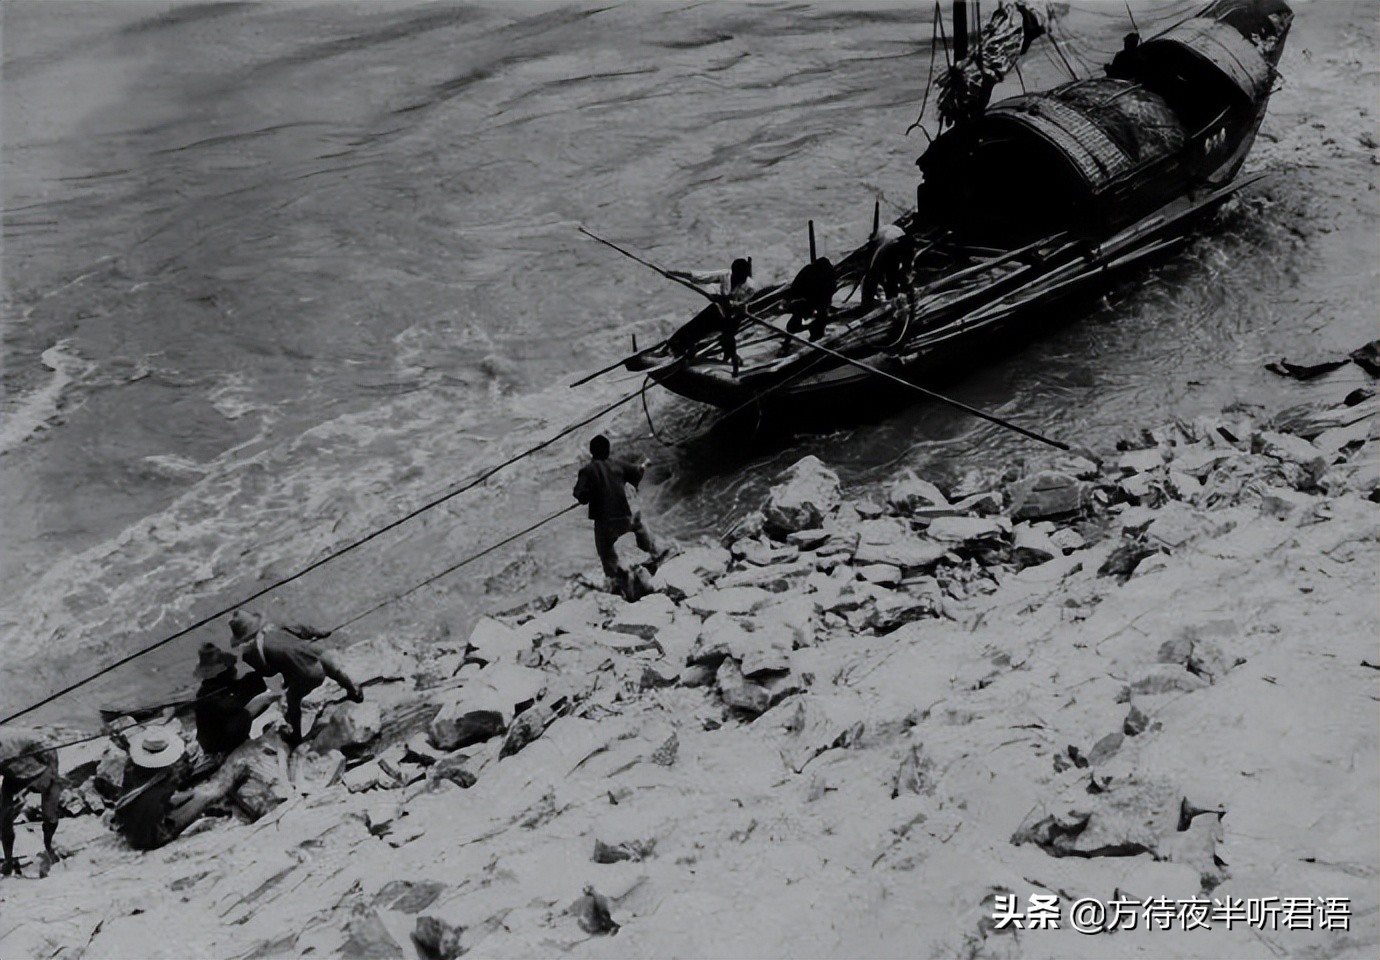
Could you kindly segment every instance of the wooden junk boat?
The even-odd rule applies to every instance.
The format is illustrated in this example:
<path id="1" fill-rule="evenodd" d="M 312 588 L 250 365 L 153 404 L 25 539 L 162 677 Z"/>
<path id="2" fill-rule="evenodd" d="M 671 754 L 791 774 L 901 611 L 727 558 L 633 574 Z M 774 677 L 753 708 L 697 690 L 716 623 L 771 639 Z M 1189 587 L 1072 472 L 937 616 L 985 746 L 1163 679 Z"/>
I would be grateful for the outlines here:
<path id="1" fill-rule="evenodd" d="M 861 390 L 887 384 L 874 370 L 918 384 L 942 378 L 1032 332 L 1051 304 L 1077 294 L 1101 291 L 1116 273 L 1187 241 L 1195 224 L 1253 178 L 1236 179 L 1264 116 L 1293 14 L 1283 0 L 1222 0 L 1136 45 L 1134 33 L 1102 77 L 1078 80 L 988 105 L 991 89 L 1045 28 L 1044 12 L 1031 0 L 1002 4 L 969 45 L 964 1 L 955 0 L 954 63 L 939 81 L 940 132 L 918 160 L 917 209 L 895 223 L 905 233 L 904 284 L 888 298 L 861 303 L 854 290 L 869 270 L 878 237 L 874 213 L 874 238 L 831 266 L 826 325 L 815 343 L 784 331 L 800 303 L 802 277 L 761 291 L 737 314 L 739 370 L 728 362 L 712 317 L 698 316 L 670 339 L 623 362 L 678 394 L 728 410 L 847 403 Z"/>

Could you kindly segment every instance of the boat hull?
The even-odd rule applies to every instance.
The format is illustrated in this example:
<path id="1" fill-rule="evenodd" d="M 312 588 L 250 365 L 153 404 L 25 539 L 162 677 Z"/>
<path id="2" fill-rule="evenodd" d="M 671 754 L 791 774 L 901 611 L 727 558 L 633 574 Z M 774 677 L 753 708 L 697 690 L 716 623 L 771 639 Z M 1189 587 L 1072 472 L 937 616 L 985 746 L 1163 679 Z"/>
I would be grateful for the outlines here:
<path id="1" fill-rule="evenodd" d="M 897 222 L 908 242 L 905 291 L 892 290 L 891 300 L 829 301 L 829 332 L 816 350 L 784 323 L 793 299 L 800 311 L 801 296 L 782 284 L 751 301 L 737 331 L 742 370 L 731 369 L 715 335 L 698 339 L 688 355 L 642 354 L 628 369 L 646 370 L 651 381 L 692 400 L 728 411 L 854 415 L 874 408 L 865 401 L 906 389 L 878 372 L 924 387 L 952 379 L 1077 314 L 1075 309 L 1053 310 L 1070 300 L 1104 293 L 1122 274 L 1177 250 L 1220 204 L 1253 179 L 1236 179 L 1261 126 L 1292 15 L 1282 0 L 1215 0 L 1204 15 L 1179 24 L 1145 42 L 1130 74 L 1078 81 L 994 104 L 985 114 L 941 134 L 918 162 L 926 178 L 919 191 L 920 209 Z M 871 272 L 874 247 L 864 244 L 836 264 L 840 290 Z M 1048 181 L 1032 174 L 1017 190 L 986 197 L 978 186 L 1003 180 L 992 173 L 1007 167 L 1046 174 Z"/>

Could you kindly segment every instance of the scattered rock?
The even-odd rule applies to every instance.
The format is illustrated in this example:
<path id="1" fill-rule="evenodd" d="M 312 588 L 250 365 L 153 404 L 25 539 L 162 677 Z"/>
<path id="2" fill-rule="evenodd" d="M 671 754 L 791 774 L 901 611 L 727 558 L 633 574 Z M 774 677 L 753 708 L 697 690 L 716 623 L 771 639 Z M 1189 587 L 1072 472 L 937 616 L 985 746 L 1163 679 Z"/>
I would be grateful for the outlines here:
<path id="1" fill-rule="evenodd" d="M 502 660 L 513 660 L 527 645 L 515 630 L 491 617 L 483 617 L 475 624 L 468 641 L 468 652 L 488 663 Z"/>
<path id="2" fill-rule="evenodd" d="M 513 755 L 538 738 L 555 719 L 555 714 L 549 706 L 543 703 L 535 703 L 517 716 L 509 729 L 499 752 L 499 757 L 504 758 Z"/>
<path id="3" fill-rule="evenodd" d="M 1004 506 L 1004 500 L 1002 494 L 998 491 L 992 490 L 972 494 L 958 501 L 952 505 L 955 510 L 967 513 L 973 513 L 980 516 L 990 516 L 1000 513 Z"/>
<path id="4" fill-rule="evenodd" d="M 1137 736 L 1146 730 L 1150 724 L 1150 720 L 1136 705 L 1132 704 L 1123 722 L 1123 733 L 1127 736 Z"/>
<path id="5" fill-rule="evenodd" d="M 452 782 L 464 789 L 471 787 L 478 779 L 467 767 L 470 758 L 466 754 L 456 753 L 442 758 L 429 768 L 427 774 L 428 779 L 434 782 L 444 780 Z"/>
<path id="6" fill-rule="evenodd" d="M 1061 456 L 1055 461 L 1052 467 L 1055 471 L 1067 474 L 1079 480 L 1095 480 L 1100 474 L 1100 465 L 1094 460 L 1083 456 L 1070 454 Z"/>
<path id="7" fill-rule="evenodd" d="M 740 541 L 734 544 L 734 552 L 748 563 L 757 566 L 765 566 L 787 562 L 796 558 L 799 554 L 799 548 L 790 544 L 772 544 L 762 540 Z M 742 552 L 738 553 L 738 546 L 742 546 Z"/>
<path id="8" fill-rule="evenodd" d="M 827 543 L 831 538 L 831 533 L 823 529 L 816 528 L 791 532 L 786 541 L 800 550 L 813 550 Z"/>
<path id="9" fill-rule="evenodd" d="M 1380 340 L 1374 340 L 1351 352 L 1348 357 L 1373 377 L 1380 377 Z"/>
<path id="10" fill-rule="evenodd" d="M 653 854 L 656 841 L 641 841 L 635 840 L 613 845 L 608 844 L 596 838 L 593 851 L 592 860 L 597 863 L 606 864 L 628 861 L 634 861 L 639 862 L 649 858 Z"/>
<path id="11" fill-rule="evenodd" d="M 327 710 L 325 724 L 313 737 L 311 749 L 318 753 L 327 753 L 332 750 L 339 750 L 346 754 L 358 753 L 378 736 L 382 728 L 382 714 L 380 706 L 376 702 L 366 701 L 360 703 L 348 702 L 337 704 Z"/>
<path id="12" fill-rule="evenodd" d="M 451 751 L 483 742 L 503 733 L 506 727 L 502 713 L 494 710 L 472 710 L 467 708 L 462 691 L 461 698 L 445 705 L 431 722 L 429 729 L 431 744 L 439 750 Z"/>
<path id="13" fill-rule="evenodd" d="M 437 881 L 425 880 L 416 881 L 404 880 L 396 880 L 386 883 L 373 897 L 370 905 L 376 908 L 390 909 L 405 914 L 415 914 L 431 905 L 446 890 L 446 885 Z"/>
<path id="14" fill-rule="evenodd" d="M 354 907 L 346 927 L 347 939 L 340 949 L 339 956 L 347 960 L 390 960 L 404 957 L 403 949 L 389 932 L 375 909 L 361 903 Z"/>
<path id="15" fill-rule="evenodd" d="M 1036 529 L 1029 524 L 1023 523 L 1015 526 L 1013 533 L 1013 557 L 1020 567 L 1040 564 L 1063 554 L 1063 550 L 1055 541 L 1051 535 Z"/>
<path id="16" fill-rule="evenodd" d="M 1261 492 L 1260 510 L 1263 515 L 1279 519 L 1304 516 L 1311 513 L 1319 502 L 1315 496 L 1284 487 L 1271 487 Z"/>
<path id="17" fill-rule="evenodd" d="M 770 703 L 770 695 L 767 690 L 746 680 L 736 660 L 729 658 L 722 661 L 716 673 L 715 679 L 722 699 L 728 706 L 754 717 L 765 711 Z"/>
<path id="18" fill-rule="evenodd" d="M 1129 700 L 1131 695 L 1152 695 L 1176 692 L 1193 692 L 1208 686 L 1207 681 L 1191 672 L 1184 666 L 1177 664 L 1160 664 L 1153 668 L 1128 687 L 1123 699 Z"/>
<path id="19" fill-rule="evenodd" d="M 673 731 L 669 738 L 660 745 L 649 757 L 652 762 L 660 766 L 669 767 L 674 765 L 678 756 L 679 742 L 678 735 Z"/>
<path id="20" fill-rule="evenodd" d="M 827 750 L 847 747 L 858 742 L 864 729 L 863 710 L 857 701 L 838 698 L 824 698 L 806 695 L 784 701 L 770 716 L 783 716 L 782 726 L 787 735 L 779 750 L 783 761 L 789 769 L 798 774 L 816 757 Z"/>
<path id="21" fill-rule="evenodd" d="M 1311 380 L 1344 366 L 1349 361 L 1345 360 L 1331 360 L 1308 364 L 1298 364 L 1282 359 L 1265 364 L 1265 369 L 1282 376 L 1301 381 Z"/>
<path id="22" fill-rule="evenodd" d="M 886 590 L 877 597 L 871 613 L 866 617 L 865 622 L 880 634 L 888 633 L 908 623 L 938 615 L 941 611 L 937 593 L 917 596 L 904 592 Z"/>
<path id="23" fill-rule="evenodd" d="M 792 466 L 785 474 L 784 481 L 771 489 L 764 511 L 767 528 L 783 536 L 802 530 L 816 529 L 822 526 L 824 518 L 839 502 L 839 478 L 814 456 L 807 456 Z"/>
<path id="24" fill-rule="evenodd" d="M 889 488 L 887 496 L 888 504 L 895 510 L 906 515 L 921 507 L 947 507 L 949 502 L 942 492 L 933 484 L 919 477 L 912 471 L 907 471 Z"/>
<path id="25" fill-rule="evenodd" d="M 759 587 L 741 586 L 718 589 L 710 589 L 688 599 L 685 604 L 690 610 L 704 617 L 717 613 L 740 614 L 747 614 L 769 602 L 773 597 L 772 593 Z"/>
<path id="26" fill-rule="evenodd" d="M 1083 548 L 1086 544 L 1085 538 L 1076 530 L 1071 527 L 1062 527 L 1049 534 L 1049 539 L 1064 552 L 1072 552 Z"/>
<path id="27" fill-rule="evenodd" d="M 1216 536 L 1223 532 L 1223 525 L 1217 520 L 1200 511 L 1178 502 L 1170 502 L 1165 505 L 1146 529 L 1145 538 L 1151 545 L 1159 545 L 1172 551 L 1180 548 L 1194 540 Z"/>
<path id="28" fill-rule="evenodd" d="M 429 960 L 455 960 L 466 952 L 462 942 L 464 927 L 452 925 L 436 917 L 424 915 L 418 917 L 412 937 L 422 954 Z"/>
<path id="29" fill-rule="evenodd" d="M 978 540 L 997 540 L 1012 532 L 1012 528 L 1009 520 L 1001 517 L 943 517 L 934 519 L 925 532 L 929 538 L 944 543 L 965 543 Z"/>
<path id="30" fill-rule="evenodd" d="M 675 606 L 671 599 L 662 594 L 652 594 L 624 607 L 607 625 L 606 629 L 635 636 L 648 641 L 657 637 L 659 633 L 670 626 L 675 612 Z"/>
<path id="31" fill-rule="evenodd" d="M 1012 485 L 1011 491 L 1011 505 L 1010 516 L 1014 519 L 1041 519 L 1066 516 L 1080 512 L 1088 505 L 1086 485 L 1067 474 L 1054 471 L 1043 471 Z"/>
<path id="32" fill-rule="evenodd" d="M 904 793 L 931 797 L 938 785 L 933 762 L 920 744 L 912 744 L 906 752 L 894 776 L 891 795 L 894 800 Z"/>
<path id="33" fill-rule="evenodd" d="M 1087 758 L 1090 765 L 1095 767 L 1112 758 L 1121 748 L 1125 735 L 1121 730 L 1108 734 L 1097 741 L 1089 752 Z"/>
<path id="34" fill-rule="evenodd" d="M 1253 451 L 1275 459 L 1300 465 L 1320 476 L 1326 466 L 1326 461 L 1319 450 L 1308 440 L 1296 435 L 1271 431 L 1261 431 L 1252 438 L 1252 447 Z"/>
<path id="35" fill-rule="evenodd" d="M 1157 553 L 1157 549 L 1138 539 L 1124 538 L 1120 544 L 1114 548 L 1097 571 L 1099 575 L 1129 578 L 1143 560 Z"/>
<path id="36" fill-rule="evenodd" d="M 1125 474 L 1139 474 L 1149 472 L 1163 465 L 1165 461 L 1162 452 L 1157 448 L 1134 450 L 1125 453 L 1118 459 L 1118 469 Z"/>
<path id="37" fill-rule="evenodd" d="M 854 562 L 859 565 L 888 564 L 906 569 L 923 568 L 931 566 L 940 560 L 949 549 L 945 544 L 916 537 L 902 521 L 888 518 L 866 521 L 860 525 L 858 546 L 854 555 Z"/>
<path id="38" fill-rule="evenodd" d="M 1085 796 L 1078 806 L 1023 825 L 1012 838 L 1012 844 L 1034 843 L 1054 856 L 1100 857 L 1105 856 L 1129 856 L 1141 853 L 1156 853 L 1164 839 L 1177 833 L 1179 795 L 1173 787 L 1159 782 L 1148 783 L 1132 779 L 1113 781 L 1109 789 Z"/>
<path id="39" fill-rule="evenodd" d="M 1202 484 L 1195 478 L 1185 473 L 1171 469 L 1168 473 L 1168 490 L 1176 499 L 1190 501 L 1196 498 L 1202 491 Z"/>
<path id="40" fill-rule="evenodd" d="M 902 578 L 901 570 L 896 566 L 888 564 L 872 564 L 858 568 L 857 572 L 860 578 L 868 582 L 886 586 L 894 586 L 900 582 Z"/>
<path id="41" fill-rule="evenodd" d="M 348 770 L 341 776 L 341 781 L 350 793 L 356 793 L 379 788 L 390 788 L 398 786 L 398 781 L 385 770 L 378 760 L 371 759 Z"/>
<path id="42" fill-rule="evenodd" d="M 716 666 L 701 663 L 689 665 L 681 670 L 678 679 L 679 685 L 687 687 L 696 687 L 707 686 L 714 682 L 717 670 Z"/>
<path id="43" fill-rule="evenodd" d="M 591 886 L 586 886 L 582 896 L 569 908 L 569 912 L 574 915 L 581 929 L 592 935 L 616 934 L 621 927 L 611 917 L 611 905 L 608 899 L 600 894 Z"/>

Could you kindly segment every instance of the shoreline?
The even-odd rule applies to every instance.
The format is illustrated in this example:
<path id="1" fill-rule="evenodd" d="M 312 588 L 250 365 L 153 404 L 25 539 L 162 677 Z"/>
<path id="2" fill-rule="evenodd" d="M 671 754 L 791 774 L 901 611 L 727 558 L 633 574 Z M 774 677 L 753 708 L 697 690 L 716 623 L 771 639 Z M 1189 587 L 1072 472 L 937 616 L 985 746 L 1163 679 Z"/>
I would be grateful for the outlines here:
<path id="1" fill-rule="evenodd" d="M 657 573 L 659 591 L 631 605 L 577 576 L 560 592 L 481 619 L 468 637 L 378 636 L 344 649 L 357 680 L 373 681 L 359 707 L 316 695 L 320 752 L 293 757 L 297 783 L 268 791 L 257 823 L 208 818 L 163 849 L 139 855 L 88 812 L 62 822 L 57 844 L 74 852 L 42 882 L 0 881 L 0 953 L 19 956 L 337 956 L 753 955 L 1147 956 L 1372 955 L 1379 938 L 1375 820 L 1380 764 L 1374 725 L 1374 582 L 1380 563 L 1380 400 L 1355 393 L 1330 408 L 1290 409 L 1264 421 L 1238 409 L 1145 430 L 1096 462 L 1069 456 L 1034 458 L 1008 477 L 973 471 L 945 492 L 913 474 L 895 477 L 885 504 L 849 499 L 827 466 L 807 456 L 723 542 L 688 546 Z M 1071 930 L 994 929 L 996 896 L 1113 897 L 1350 897 L 1349 929 L 1162 931 L 1087 936 Z M 63 769 L 89 768 L 66 803 L 105 810 L 95 779 L 104 744 L 63 754 Z M 507 732 L 461 748 L 466 714 L 498 711 Z M 621 930 L 600 935 L 591 884 Z M 20 827 L 19 854 L 37 849 L 37 823 Z"/>

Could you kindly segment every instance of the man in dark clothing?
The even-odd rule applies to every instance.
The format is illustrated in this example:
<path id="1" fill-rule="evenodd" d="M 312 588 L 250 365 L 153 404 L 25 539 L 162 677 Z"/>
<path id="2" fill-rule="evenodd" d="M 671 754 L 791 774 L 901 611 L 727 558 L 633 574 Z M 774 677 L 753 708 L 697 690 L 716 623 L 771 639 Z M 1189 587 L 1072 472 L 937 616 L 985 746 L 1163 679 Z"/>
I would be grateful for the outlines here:
<path id="1" fill-rule="evenodd" d="M 249 739 L 254 721 L 277 696 L 268 692 L 265 680 L 259 673 L 252 673 L 242 678 L 237 675 L 237 659 L 234 654 L 220 649 L 214 643 L 208 642 L 200 647 L 198 665 L 193 676 L 202 681 L 197 691 L 194 708 L 197 742 L 208 756 L 227 754 Z"/>
<path id="2" fill-rule="evenodd" d="M 669 276 L 696 284 L 713 298 L 713 302 L 672 336 L 668 342 L 670 349 L 679 356 L 685 356 L 703 339 L 711 333 L 717 331 L 725 360 L 736 375 L 742 363 L 736 349 L 736 333 L 746 315 L 747 305 L 759 289 L 752 277 L 751 257 L 734 259 L 729 271 L 668 271 Z"/>
<path id="3" fill-rule="evenodd" d="M 306 627 L 282 627 L 266 623 L 260 615 L 249 611 L 236 611 L 231 619 L 232 647 L 240 647 L 242 661 L 263 677 L 281 675 L 285 699 L 284 715 L 290 730 L 289 736 L 294 743 L 300 743 L 303 736 L 301 728 L 301 706 L 303 698 L 322 684 L 327 677 L 336 681 L 352 701 L 362 702 L 363 693 L 331 654 L 314 650 L 305 640 L 321 638 L 324 634 Z"/>
<path id="4" fill-rule="evenodd" d="M 113 823 L 133 848 L 152 851 L 172 841 L 212 806 L 224 799 L 249 777 L 249 769 L 234 755 L 222 762 L 211 777 L 196 787 L 182 789 L 206 771 L 193 770 L 180 737 L 169 727 L 153 727 L 130 739 L 129 758 L 123 782 L 126 790 L 114 807 Z"/>
<path id="5" fill-rule="evenodd" d="M 816 259 L 801 269 L 791 284 L 788 299 L 792 312 L 786 327 L 788 332 L 798 333 L 805 328 L 805 320 L 809 319 L 809 337 L 812 342 L 823 336 L 830 318 L 832 303 L 837 287 L 837 271 L 828 257 Z"/>
<path id="6" fill-rule="evenodd" d="M 19 864 L 13 853 L 15 834 L 14 824 L 22 805 L 22 795 L 31 790 L 42 796 L 43 838 L 45 852 L 51 860 L 60 859 L 53 845 L 60 812 L 59 805 L 63 782 L 59 774 L 56 750 L 44 734 L 28 728 L 13 726 L 0 726 L 0 848 L 3 852 L 3 859 L 0 863 L 0 876 L 19 872 Z"/>
<path id="7" fill-rule="evenodd" d="M 606 575 L 620 582 L 628 575 L 617 554 L 616 541 L 629 532 L 634 533 L 638 547 L 653 556 L 653 567 L 664 557 L 638 511 L 634 511 L 628 500 L 625 485 L 638 488 L 646 467 L 610 457 L 610 443 L 606 437 L 598 434 L 589 443 L 592 460 L 580 469 L 573 493 L 579 503 L 588 505 L 588 515 L 594 522 L 596 550 Z"/>
<path id="8" fill-rule="evenodd" d="M 1139 66 L 1139 49 L 1141 37 L 1137 31 L 1125 35 L 1123 42 L 1123 49 L 1116 54 L 1110 64 L 1104 68 L 1106 75 L 1111 78 L 1127 80 L 1134 80 Z"/>
<path id="9" fill-rule="evenodd" d="M 899 226 L 892 224 L 881 228 L 873 238 L 873 254 L 862 283 L 862 301 L 865 306 L 872 306 L 879 297 L 879 292 L 885 293 L 887 299 L 895 299 L 908 285 L 913 243 L 909 235 Z"/>

